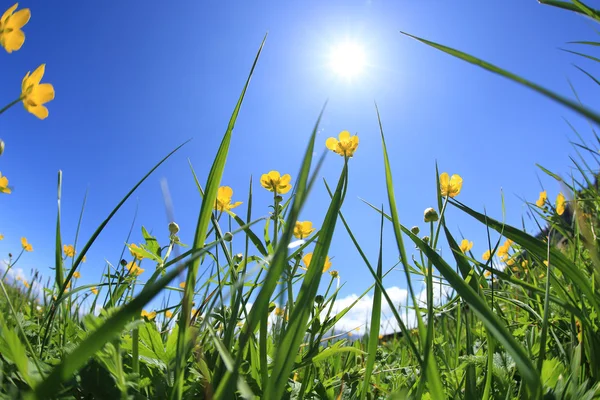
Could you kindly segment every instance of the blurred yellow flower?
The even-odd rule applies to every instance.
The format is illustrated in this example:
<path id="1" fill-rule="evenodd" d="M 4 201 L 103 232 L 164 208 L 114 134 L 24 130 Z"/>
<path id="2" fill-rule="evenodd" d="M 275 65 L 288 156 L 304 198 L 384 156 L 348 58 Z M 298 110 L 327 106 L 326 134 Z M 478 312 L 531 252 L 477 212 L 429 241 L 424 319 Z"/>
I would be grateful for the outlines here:
<path id="1" fill-rule="evenodd" d="M 29 9 L 25 8 L 15 12 L 18 6 L 18 3 L 16 3 L 4 13 L 0 19 L 0 44 L 9 53 L 20 49 L 25 41 L 25 36 L 21 28 L 29 21 L 31 13 Z"/>
<path id="2" fill-rule="evenodd" d="M 141 316 L 146 318 L 149 320 L 153 320 L 156 316 L 156 311 L 148 312 L 145 310 L 144 309 L 141 313 Z"/>
<path id="3" fill-rule="evenodd" d="M 448 196 L 453 198 L 459 194 L 462 188 L 463 180 L 459 175 L 455 174 L 450 178 L 448 173 L 444 172 L 439 176 L 440 182 L 440 190 L 442 196 Z"/>
<path id="4" fill-rule="evenodd" d="M 333 270 L 329 272 L 333 279 L 334 278 L 338 278 L 339 276 L 339 272 L 337 270 Z"/>
<path id="5" fill-rule="evenodd" d="M 562 192 L 558 194 L 556 200 L 556 211 L 558 215 L 562 215 L 564 213 L 565 209 L 565 198 Z"/>
<path id="6" fill-rule="evenodd" d="M 218 188 L 218 191 L 214 209 L 221 212 L 235 208 L 242 204 L 242 202 L 231 203 L 231 199 L 233 194 L 233 190 L 227 186 L 222 186 Z"/>
<path id="7" fill-rule="evenodd" d="M 536 205 L 540 208 L 542 208 L 544 205 L 547 199 L 547 192 L 545 191 L 541 191 L 543 192 L 540 192 L 538 200 L 536 201 Z"/>
<path id="8" fill-rule="evenodd" d="M 181 282 L 179 285 L 180 288 L 184 289 L 186 285 L 185 282 Z"/>
<path id="9" fill-rule="evenodd" d="M 55 93 L 52 84 L 47 83 L 39 84 L 45 72 L 45 64 L 41 64 L 33 73 L 28 72 L 22 82 L 22 91 L 21 96 L 25 109 L 40 119 L 44 119 L 48 117 L 48 109 L 43 105 L 46 103 L 54 99 Z"/>
<path id="10" fill-rule="evenodd" d="M 139 250 L 140 248 L 135 244 L 131 244 L 129 247 L 130 253 L 134 258 L 138 260 L 142 260 L 144 257 L 141 253 L 141 252 L 135 250 Z"/>
<path id="11" fill-rule="evenodd" d="M 459 246 L 462 252 L 465 253 L 469 251 L 473 247 L 473 243 L 471 240 L 470 243 L 467 239 L 463 239 L 461 242 L 460 246 Z"/>
<path id="12" fill-rule="evenodd" d="M 543 263 L 547 268 L 548 265 L 548 260 L 544 260 Z"/>
<path id="13" fill-rule="evenodd" d="M 529 263 L 528 260 L 525 260 L 521 262 L 521 264 L 522 268 L 526 269 L 527 268 Z"/>
<path id="14" fill-rule="evenodd" d="M 80 278 L 81 275 L 80 274 L 77 270 L 75 273 L 74 271 L 73 277 L 76 278 Z"/>
<path id="15" fill-rule="evenodd" d="M 191 316 L 194 317 L 196 315 L 197 311 L 197 309 L 193 308 L 192 308 L 191 312 Z"/>
<path id="16" fill-rule="evenodd" d="M 491 272 L 489 271 L 485 271 L 484 275 L 485 277 L 489 277 L 491 274 Z"/>
<path id="17" fill-rule="evenodd" d="M 168 318 L 172 318 L 173 314 L 171 311 L 167 310 L 165 313 L 165 316 Z"/>
<path id="18" fill-rule="evenodd" d="M 508 252 L 511 246 L 514 242 L 512 240 L 508 239 L 507 239 L 504 244 L 498 247 L 497 254 L 501 259 L 502 257 L 504 262 L 508 254 Z"/>
<path id="19" fill-rule="evenodd" d="M 75 253 L 75 249 L 74 249 L 73 245 L 63 245 L 63 250 L 66 256 L 69 257 L 74 257 Z"/>
<path id="20" fill-rule="evenodd" d="M 305 270 L 307 270 L 309 267 L 312 259 L 313 253 L 307 253 L 302 259 L 302 260 L 306 267 L 299 267 Z M 326 258 L 322 271 L 323 273 L 330 269 L 331 267 L 331 263 L 328 256 L 326 256 Z"/>
<path id="21" fill-rule="evenodd" d="M 8 186 L 8 179 L 6 176 L 2 176 L 1 171 L 0 173 L 0 193 L 9 194 L 11 194 L 11 190 Z"/>
<path id="22" fill-rule="evenodd" d="M 296 221 L 295 228 L 294 226 L 293 234 L 296 238 L 301 239 L 303 239 L 309 236 L 315 230 L 312 226 L 312 222 L 308 221 Z"/>
<path id="23" fill-rule="evenodd" d="M 333 137 L 328 138 L 326 141 L 326 147 L 330 150 L 342 156 L 347 157 L 352 157 L 354 154 L 359 144 L 359 139 L 357 135 L 351 135 L 349 131 L 342 131 L 338 136 L 339 140 Z"/>
<path id="24" fill-rule="evenodd" d="M 86 256 L 84 255 L 82 259 L 82 262 L 85 263 L 86 261 Z"/>
<path id="25" fill-rule="evenodd" d="M 96 295 L 98 294 L 98 289 L 95 287 L 93 287 L 90 289 L 93 294 Z"/>
<path id="26" fill-rule="evenodd" d="M 285 309 L 284 309 L 277 307 L 276 307 L 274 311 L 275 315 L 278 316 L 283 316 L 285 313 Z"/>
<path id="27" fill-rule="evenodd" d="M 379 340 L 383 339 L 383 334 L 379 334 L 378 337 Z"/>
<path id="28" fill-rule="evenodd" d="M 141 275 L 144 271 L 144 269 L 141 269 L 133 260 L 126 265 L 126 267 L 131 275 L 136 276 L 137 276 Z"/>
<path id="29" fill-rule="evenodd" d="M 23 280 L 23 285 L 27 288 L 29 289 L 30 288 L 30 284 L 25 280 Z"/>
<path id="30" fill-rule="evenodd" d="M 0 240 L 3 240 L 4 239 L 4 235 L 2 234 L 0 234 Z"/>
<path id="31" fill-rule="evenodd" d="M 293 187 L 290 183 L 292 177 L 288 174 L 281 176 L 278 171 L 270 171 L 270 172 L 261 176 L 260 182 L 263 187 L 268 190 L 277 194 L 286 194 Z"/>
<path id="32" fill-rule="evenodd" d="M 33 250 L 32 245 L 28 243 L 26 238 L 24 237 L 22 237 L 21 240 L 22 247 L 25 251 L 30 252 L 34 251 Z"/>
<path id="33" fill-rule="evenodd" d="M 490 250 L 488 250 L 484 252 L 482 256 L 482 259 L 486 261 L 490 259 L 491 254 Z"/>

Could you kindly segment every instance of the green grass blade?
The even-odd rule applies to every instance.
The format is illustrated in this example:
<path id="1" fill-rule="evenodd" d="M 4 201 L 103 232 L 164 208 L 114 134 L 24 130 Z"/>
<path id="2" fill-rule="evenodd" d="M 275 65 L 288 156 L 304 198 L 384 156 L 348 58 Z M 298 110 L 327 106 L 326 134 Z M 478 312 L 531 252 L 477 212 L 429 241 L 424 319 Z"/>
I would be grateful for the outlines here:
<path id="1" fill-rule="evenodd" d="M 444 52 L 458 58 L 504 77 L 527 87 L 561 104 L 599 124 L 600 124 L 600 115 L 592 110 L 547 89 L 523 78 L 468 54 L 452 48 L 421 38 L 404 32 L 400 32 L 403 34 Z"/>
<path id="2" fill-rule="evenodd" d="M 368 352 L 365 369 L 363 389 L 361 393 L 361 399 L 366 399 L 367 393 L 370 393 L 370 381 L 375 362 L 379 340 L 378 338 L 379 334 L 381 318 L 382 299 L 381 301 L 382 292 L 380 287 L 376 285 L 375 288 L 373 298 L 373 304 L 371 312 L 371 316 L 370 329 L 368 341 Z M 383 248 L 383 228 L 384 218 L 382 214 L 381 219 L 379 253 L 377 268 L 377 274 L 378 280 L 382 280 Z"/>
<path id="3" fill-rule="evenodd" d="M 200 248 L 204 246 L 208 228 L 217 195 L 218 188 L 220 184 L 229 150 L 232 133 L 248 87 L 266 41 L 267 36 L 265 35 L 256 55 L 251 69 L 233 112 L 208 176 L 205 188 L 205 194 L 202 201 L 193 244 L 194 249 Z M 186 279 L 186 284 L 180 317 L 178 322 L 179 326 L 175 373 L 175 384 L 171 395 L 171 399 L 181 399 L 183 395 L 184 373 L 184 367 L 188 357 L 188 348 L 185 342 L 189 325 L 194 286 L 197 276 L 200 263 L 200 259 L 196 259 L 190 266 Z"/>
<path id="4" fill-rule="evenodd" d="M 400 220 L 396 204 L 391 168 L 384 133 L 378 108 L 376 107 L 377 116 L 379 124 L 383 155 L 387 190 L 389 205 L 391 212 L 391 219 L 398 249 L 400 254 L 400 258 L 404 269 L 409 290 L 415 309 L 415 313 L 421 337 L 427 338 L 427 333 L 421 317 L 416 296 L 412 286 L 409 268 L 409 264 L 404 245 Z M 437 399 L 442 399 L 446 398 L 434 355 L 427 347 L 424 352 L 429 355 L 422 360 L 425 364 L 425 374 L 426 380 L 429 386 L 431 397 Z M 423 386 L 419 383 L 419 393 Z M 426 382 L 422 378 L 420 382 Z"/>
<path id="5" fill-rule="evenodd" d="M 64 275 L 63 266 L 62 249 L 61 228 L 61 200 L 62 178 L 62 171 L 59 170 L 58 174 L 57 195 L 57 214 L 56 231 L 55 254 L 55 264 L 56 282 L 57 288 L 61 288 L 63 284 Z"/>

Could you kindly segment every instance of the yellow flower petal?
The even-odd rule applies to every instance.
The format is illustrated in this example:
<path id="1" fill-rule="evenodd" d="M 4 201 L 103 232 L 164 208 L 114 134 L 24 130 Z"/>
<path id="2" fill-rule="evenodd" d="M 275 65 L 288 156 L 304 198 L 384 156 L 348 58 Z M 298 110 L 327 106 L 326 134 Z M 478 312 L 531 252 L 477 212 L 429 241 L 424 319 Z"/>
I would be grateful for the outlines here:
<path id="1" fill-rule="evenodd" d="M 90 289 L 93 294 L 96 295 L 98 294 L 98 289 L 95 287 L 93 287 Z"/>
<path id="2" fill-rule="evenodd" d="M 22 30 L 15 30 L 11 32 L 0 35 L 0 42 L 7 52 L 11 53 L 20 49 L 24 43 L 25 39 L 25 36 Z"/>
<path id="3" fill-rule="evenodd" d="M 11 29 L 15 30 L 20 29 L 29 21 L 31 14 L 30 10 L 27 8 L 18 11 L 11 16 L 5 24 L 4 29 Z"/>
<path id="4" fill-rule="evenodd" d="M 556 200 L 556 211 L 558 215 L 562 215 L 564 213 L 565 209 L 565 198 L 563 194 L 561 193 L 559 193 Z"/>
<path id="5" fill-rule="evenodd" d="M 482 259 L 486 261 L 490 259 L 491 254 L 490 250 L 488 250 L 484 252 L 482 256 Z"/>
<path id="6" fill-rule="evenodd" d="M 8 18 L 12 15 L 17 8 L 18 7 L 18 3 L 16 3 L 7 10 L 4 13 L 0 19 L 0 23 L 3 24 L 5 23 Z"/>
<path id="7" fill-rule="evenodd" d="M 336 138 L 331 137 L 326 140 L 326 146 L 329 150 L 336 151 L 337 146 L 339 142 L 338 141 Z"/>
<path id="8" fill-rule="evenodd" d="M 48 109 L 44 106 L 43 105 L 39 105 L 39 106 L 32 107 L 28 107 L 26 106 L 27 111 L 34 115 L 40 119 L 43 120 L 48 117 L 49 113 Z"/>
<path id="9" fill-rule="evenodd" d="M 350 137 L 351 135 L 349 131 L 345 130 L 341 132 L 340 132 L 338 136 L 340 142 L 345 141 L 347 141 Z"/>
<path id="10" fill-rule="evenodd" d="M 52 84 L 46 83 L 42 83 L 44 84 L 40 84 L 35 88 L 30 96 L 31 96 L 36 104 L 43 104 L 50 101 L 54 99 L 55 95 L 55 92 Z"/>

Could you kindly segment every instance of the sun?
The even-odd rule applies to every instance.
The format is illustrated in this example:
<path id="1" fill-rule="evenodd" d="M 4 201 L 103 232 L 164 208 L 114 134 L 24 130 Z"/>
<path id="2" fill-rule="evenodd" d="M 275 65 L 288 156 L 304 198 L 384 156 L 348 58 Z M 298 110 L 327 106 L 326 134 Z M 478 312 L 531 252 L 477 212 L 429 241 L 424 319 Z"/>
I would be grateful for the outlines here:
<path id="1" fill-rule="evenodd" d="M 344 42 L 334 47 L 331 52 L 330 57 L 330 65 L 333 71 L 338 75 L 345 78 L 352 78 L 360 74 L 365 67 L 366 57 L 363 47 L 354 42 Z"/>

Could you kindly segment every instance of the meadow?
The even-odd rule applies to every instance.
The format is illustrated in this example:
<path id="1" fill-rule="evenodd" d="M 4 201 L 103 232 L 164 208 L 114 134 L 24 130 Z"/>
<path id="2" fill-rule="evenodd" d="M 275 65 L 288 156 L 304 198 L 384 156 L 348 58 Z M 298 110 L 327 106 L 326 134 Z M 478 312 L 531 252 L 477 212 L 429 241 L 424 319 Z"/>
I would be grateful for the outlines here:
<path id="1" fill-rule="evenodd" d="M 576 131 L 579 158 L 572 158 L 576 174 L 563 178 L 540 166 L 563 190 L 551 200 L 543 190 L 528 208 L 537 218 L 538 234 L 527 233 L 523 227 L 510 226 L 460 202 L 463 180 L 459 173 L 448 173 L 436 165 L 437 206 L 423 210 L 424 232 L 402 224 L 398 216 L 402 201 L 389 156 L 383 118 L 375 106 L 374 117 L 379 121 L 381 145 L 388 204 L 364 207 L 379 218 L 379 257 L 368 257 L 342 212 L 354 157 L 360 157 L 360 138 L 345 130 L 323 142 L 316 141 L 321 115 L 317 119 L 295 175 L 269 171 L 245 188 L 224 186 L 222 180 L 236 121 L 265 43 L 260 46 L 207 176 L 199 176 L 189 165 L 202 200 L 192 243 L 181 243 L 177 220 L 163 227 L 164 243 L 142 226 L 143 243 L 127 242 L 118 265 L 106 264 L 101 280 L 93 284 L 77 284 L 88 252 L 115 215 L 149 177 L 186 143 L 175 147 L 132 187 L 91 235 L 66 242 L 61 235 L 61 171 L 57 179 L 56 236 L 46 240 L 55 244 L 54 278 L 46 282 L 36 274 L 28 280 L 10 273 L 35 249 L 25 236 L 7 258 L 0 286 L 0 394 L 3 398 L 240 399 L 600 399 L 600 265 L 598 168 L 600 139 L 593 127 L 600 123 L 600 114 L 572 100 L 461 51 L 404 33 L 423 44 L 482 68 L 558 102 L 591 123 L 592 144 Z M 372 285 L 362 294 L 373 298 L 366 334 L 361 336 L 334 328 L 354 304 L 340 311 L 333 308 L 340 289 L 340 277 L 330 261 L 329 250 L 334 234 L 349 235 L 357 253 L 356 267 L 369 271 Z M 55 92 L 53 85 L 44 79 L 45 64 L 24 75 L 19 96 L 0 110 L 0 115 L 22 104 L 31 117 L 48 118 Z M 325 182 L 330 198 L 323 221 L 298 221 L 313 186 L 321 183 L 320 169 L 325 149 L 343 160 L 337 182 Z M 388 272 L 382 257 L 383 227 L 395 240 L 400 269 L 406 278 L 409 302 L 403 309 L 394 304 L 382 281 Z M 24 32 L 33 11 L 14 5 L 0 17 L 0 45 L 10 54 L 26 44 Z M 450 207 L 479 222 L 489 233 L 488 251 L 473 255 L 473 242 L 450 227 L 445 214 Z M 600 12 L 581 2 L 543 0 L 544 7 L 556 7 L 600 23 Z M 383 335 L 381 309 L 388 305 L 400 331 Z M 257 190 L 272 192 L 272 203 L 267 211 L 253 208 L 253 193 Z M 14 196 L 8 177 L 0 174 L 0 196 Z M 590 72 L 578 67 L 594 88 L 600 80 Z M 575 44 L 592 52 L 600 42 L 582 41 Z M 425 282 L 426 302 L 420 302 L 416 283 Z M 598 62 L 598 58 L 577 50 L 572 56 Z M 415 314 L 414 324 L 405 319 L 408 309 Z M 0 154 L 11 151 L 0 139 Z M 446 294 L 440 303 L 433 300 L 441 290 Z M 452 250 L 443 257 L 439 249 L 444 246 Z M 12 232 L 0 232 L 1 240 Z"/>

